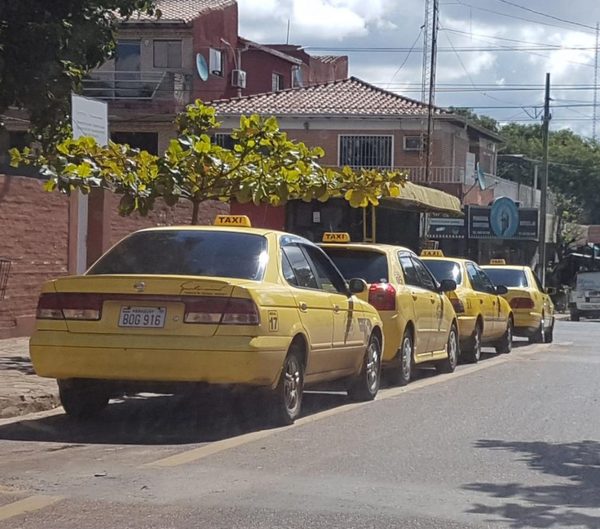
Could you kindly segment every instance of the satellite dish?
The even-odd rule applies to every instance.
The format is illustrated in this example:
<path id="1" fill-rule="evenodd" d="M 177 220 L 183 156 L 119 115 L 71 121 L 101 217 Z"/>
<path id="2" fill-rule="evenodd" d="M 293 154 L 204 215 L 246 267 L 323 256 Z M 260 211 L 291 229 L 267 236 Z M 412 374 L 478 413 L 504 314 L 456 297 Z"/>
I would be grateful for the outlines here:
<path id="1" fill-rule="evenodd" d="M 199 76 L 202 81 L 207 81 L 209 73 L 208 65 L 204 57 L 201 53 L 197 53 L 196 58 L 196 65 L 197 71 Z"/>

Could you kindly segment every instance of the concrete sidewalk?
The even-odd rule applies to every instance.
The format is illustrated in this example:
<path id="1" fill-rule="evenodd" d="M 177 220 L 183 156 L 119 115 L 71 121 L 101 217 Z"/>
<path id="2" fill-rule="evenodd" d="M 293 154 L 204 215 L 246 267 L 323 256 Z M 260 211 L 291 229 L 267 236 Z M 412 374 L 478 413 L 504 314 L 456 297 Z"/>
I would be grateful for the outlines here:
<path id="1" fill-rule="evenodd" d="M 57 386 L 55 380 L 42 378 L 35 375 L 28 353 L 28 338 L 14 338 L 10 339 L 0 340 L 0 418 L 4 418 L 22 415 L 29 413 L 43 411 L 57 407 L 59 403 Z"/>

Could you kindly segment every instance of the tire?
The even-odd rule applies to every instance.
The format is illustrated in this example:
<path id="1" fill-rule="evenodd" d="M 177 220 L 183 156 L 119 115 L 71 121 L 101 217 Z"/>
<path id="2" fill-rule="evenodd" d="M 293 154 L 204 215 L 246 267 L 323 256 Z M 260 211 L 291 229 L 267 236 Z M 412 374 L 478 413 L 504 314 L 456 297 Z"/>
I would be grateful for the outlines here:
<path id="1" fill-rule="evenodd" d="M 555 322 L 554 318 L 553 317 L 552 322 L 552 323 L 549 329 L 547 331 L 546 330 L 544 343 L 552 343 L 553 341 L 553 334 Z"/>
<path id="2" fill-rule="evenodd" d="M 400 366 L 390 369 L 386 374 L 389 383 L 396 386 L 406 386 L 410 381 L 413 375 L 414 366 L 413 351 L 413 342 L 411 329 L 406 328 L 397 355 L 400 361 Z"/>
<path id="3" fill-rule="evenodd" d="M 438 373 L 443 374 L 453 373 L 455 371 L 458 361 L 459 354 L 458 335 L 456 324 L 453 323 L 449 332 L 446 350 L 448 355 L 447 358 L 442 361 L 437 363 L 435 367 Z"/>
<path id="4" fill-rule="evenodd" d="M 545 316 L 542 314 L 542 318 L 538 327 L 533 335 L 529 339 L 529 343 L 545 343 L 546 339 L 546 335 Z"/>
<path id="5" fill-rule="evenodd" d="M 379 390 L 381 373 L 381 358 L 382 356 L 381 343 L 377 336 L 372 334 L 369 340 L 364 356 L 363 365 L 359 374 L 356 378 L 350 385 L 347 391 L 349 398 L 354 401 L 370 401 L 375 398 Z"/>
<path id="6" fill-rule="evenodd" d="M 481 356 L 481 351 L 482 343 L 481 345 L 482 336 L 481 338 L 482 333 L 481 324 L 477 321 L 475 329 L 469 341 L 468 345 L 464 348 L 462 352 L 462 356 L 464 360 L 470 363 L 476 363 L 480 360 Z"/>
<path id="7" fill-rule="evenodd" d="M 90 418 L 100 413 L 109 404 L 109 396 L 98 384 L 93 381 L 67 380 L 59 380 L 58 383 L 60 400 L 66 414 L 73 418 L 80 419 Z"/>
<path id="8" fill-rule="evenodd" d="M 514 325 L 512 318 L 508 318 L 507 327 L 505 332 L 501 339 L 495 344 L 496 353 L 501 354 L 507 354 L 511 353 L 512 349 L 512 345 Z"/>
<path id="9" fill-rule="evenodd" d="M 571 309 L 570 314 L 570 320 L 573 321 L 577 322 L 580 321 L 580 316 L 579 312 L 575 309 Z"/>
<path id="10" fill-rule="evenodd" d="M 274 393 L 271 407 L 274 417 L 274 422 L 278 425 L 291 425 L 300 416 L 303 393 L 304 381 L 304 373 L 303 356 L 300 347 L 292 345 L 285 359 L 283 364 L 279 382 Z"/>

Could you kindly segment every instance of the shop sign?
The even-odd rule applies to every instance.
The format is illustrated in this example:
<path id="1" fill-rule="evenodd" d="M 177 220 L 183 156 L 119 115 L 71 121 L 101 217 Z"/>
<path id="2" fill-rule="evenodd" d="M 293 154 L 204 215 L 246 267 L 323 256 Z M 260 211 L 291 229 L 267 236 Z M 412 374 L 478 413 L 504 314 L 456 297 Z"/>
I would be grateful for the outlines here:
<path id="1" fill-rule="evenodd" d="M 538 240 L 538 210 L 534 208 L 519 208 L 514 201 L 506 197 L 501 197 L 495 201 L 491 207 L 483 207 L 469 206 L 468 211 L 468 230 L 469 238 L 478 239 L 505 239 Z"/>
<path id="2" fill-rule="evenodd" d="M 431 217 L 429 220 L 429 226 L 427 235 L 429 239 L 437 240 L 438 239 L 462 239 L 466 236 L 465 223 L 465 218 L 435 217 Z"/>

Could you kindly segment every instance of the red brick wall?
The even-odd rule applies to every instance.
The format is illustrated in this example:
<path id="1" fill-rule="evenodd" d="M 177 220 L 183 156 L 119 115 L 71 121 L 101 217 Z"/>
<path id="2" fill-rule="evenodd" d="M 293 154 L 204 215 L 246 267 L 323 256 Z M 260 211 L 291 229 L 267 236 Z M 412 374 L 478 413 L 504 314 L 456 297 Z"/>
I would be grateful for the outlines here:
<path id="1" fill-rule="evenodd" d="M 68 239 L 68 199 L 64 196 L 43 191 L 43 182 L 32 178 L 0 175 L 0 257 L 10 259 L 12 263 L 5 300 L 0 300 L 0 338 L 4 338 L 28 333 L 32 323 L 40 287 L 45 280 L 67 273 Z"/>
<path id="2" fill-rule="evenodd" d="M 48 279 L 68 274 L 68 197 L 55 193 L 48 193 L 43 190 L 43 182 L 34 178 L 0 175 L 0 258 L 6 258 L 12 261 L 5 299 L 0 301 L 0 338 L 30 334 L 33 325 L 35 310 L 41 286 Z M 127 234 L 140 228 L 160 225 L 189 224 L 191 217 L 191 207 L 183 203 L 171 209 L 159 203 L 146 219 L 134 214 L 129 217 L 121 217 L 117 211 L 118 197 L 112 195 L 109 200 L 110 244 L 114 244 Z M 217 202 L 203 204 L 200 215 L 200 224 L 210 224 L 218 213 L 227 213 L 230 206 Z"/>

